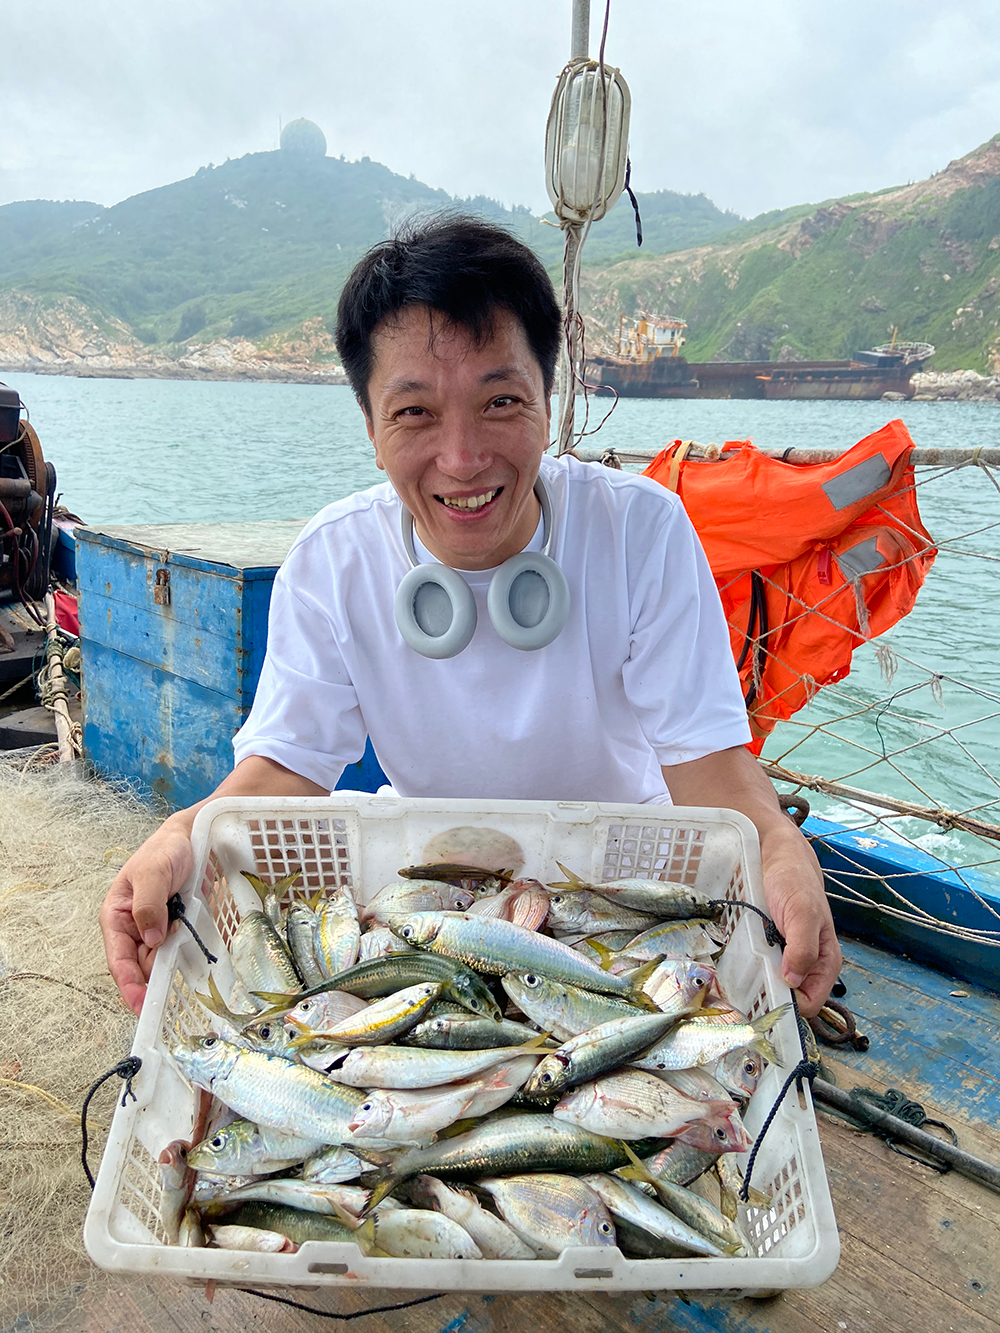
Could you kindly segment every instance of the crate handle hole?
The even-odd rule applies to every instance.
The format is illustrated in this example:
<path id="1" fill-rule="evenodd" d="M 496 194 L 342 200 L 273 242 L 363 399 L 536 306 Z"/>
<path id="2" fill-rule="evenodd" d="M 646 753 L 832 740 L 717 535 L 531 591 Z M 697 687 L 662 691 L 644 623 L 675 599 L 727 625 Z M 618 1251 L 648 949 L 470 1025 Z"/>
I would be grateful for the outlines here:
<path id="1" fill-rule="evenodd" d="M 578 1279 L 611 1279 L 614 1275 L 612 1269 L 598 1268 L 580 1268 L 574 1270 L 574 1276 Z"/>
<path id="2" fill-rule="evenodd" d="M 312 1273 L 334 1275 L 344 1275 L 348 1273 L 349 1269 L 349 1265 L 341 1263 L 315 1262 L 308 1265 L 308 1272 Z"/>

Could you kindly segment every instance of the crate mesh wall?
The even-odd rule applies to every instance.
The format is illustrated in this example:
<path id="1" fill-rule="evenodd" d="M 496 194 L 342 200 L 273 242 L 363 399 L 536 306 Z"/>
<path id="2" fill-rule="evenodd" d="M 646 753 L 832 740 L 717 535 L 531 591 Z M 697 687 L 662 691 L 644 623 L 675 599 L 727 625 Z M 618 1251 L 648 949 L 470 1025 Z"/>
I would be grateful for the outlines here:
<path id="1" fill-rule="evenodd" d="M 665 828 L 659 823 L 611 824 L 608 830 L 602 875 L 604 881 L 625 878 L 640 878 L 674 882 L 694 886 L 705 840 L 705 831 L 677 828 Z"/>

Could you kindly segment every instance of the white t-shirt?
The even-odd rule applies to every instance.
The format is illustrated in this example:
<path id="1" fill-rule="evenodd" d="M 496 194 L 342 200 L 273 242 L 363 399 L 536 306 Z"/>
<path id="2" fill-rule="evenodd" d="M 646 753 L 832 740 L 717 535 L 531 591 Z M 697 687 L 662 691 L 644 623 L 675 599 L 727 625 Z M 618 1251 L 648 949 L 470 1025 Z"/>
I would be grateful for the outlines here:
<path id="1" fill-rule="evenodd" d="M 361 759 L 367 733 L 393 789 L 405 796 L 665 802 L 669 799 L 659 766 L 683 763 L 751 739 L 721 605 L 703 550 L 677 497 L 657 482 L 571 459 L 545 458 L 540 466 L 555 516 L 551 553 L 568 579 L 571 602 L 567 624 L 554 643 L 538 651 L 518 651 L 501 640 L 488 618 L 486 594 L 493 571 L 461 571 L 475 595 L 479 623 L 465 651 L 447 660 L 426 659 L 406 644 L 394 623 L 394 593 L 409 568 L 400 532 L 400 501 L 388 483 L 327 506 L 303 529 L 274 581 L 266 658 L 251 714 L 233 742 L 237 761 L 258 754 L 332 790 L 347 764 Z M 529 548 L 541 547 L 541 523 Z M 417 544 L 418 560 L 431 557 Z"/>

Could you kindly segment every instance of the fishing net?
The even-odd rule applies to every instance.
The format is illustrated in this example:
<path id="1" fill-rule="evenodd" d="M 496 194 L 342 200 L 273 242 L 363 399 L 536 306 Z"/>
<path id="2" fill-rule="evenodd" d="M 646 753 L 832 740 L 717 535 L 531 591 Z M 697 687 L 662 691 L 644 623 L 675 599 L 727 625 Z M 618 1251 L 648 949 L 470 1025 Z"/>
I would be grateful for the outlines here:
<path id="1" fill-rule="evenodd" d="M 52 1329 L 69 1318 L 83 1291 L 102 1276 L 84 1253 L 81 1231 L 90 1192 L 80 1164 L 80 1107 L 88 1088 L 129 1051 L 135 1024 L 107 974 L 97 911 L 115 872 L 156 825 L 148 809 L 126 790 L 87 778 L 79 765 L 55 763 L 52 749 L 0 753 L 0 1196 L 0 1328 Z M 100 1159 L 113 1106 L 111 1084 L 92 1106 L 92 1170 Z"/>
<path id="2" fill-rule="evenodd" d="M 754 571 L 761 584 L 786 598 L 785 623 L 817 613 L 854 638 L 849 676 L 821 688 L 792 660 L 782 660 L 774 623 L 749 635 L 749 652 L 764 665 L 770 659 L 809 702 L 770 730 L 761 755 L 762 765 L 781 793 L 793 801 L 806 796 L 813 817 L 804 830 L 822 856 L 830 898 L 869 926 L 876 915 L 896 919 L 920 938 L 947 936 L 974 946 L 1000 951 L 1000 782 L 995 765 L 1000 746 L 1000 693 L 995 682 L 999 640 L 996 591 L 1000 565 L 1000 450 L 979 448 L 955 450 L 914 451 L 912 479 L 904 489 L 915 498 L 937 554 L 911 611 L 883 635 L 867 624 L 860 594 L 842 618 L 825 606 L 801 604 L 765 570 Z M 879 838 L 910 851 L 898 868 L 878 870 L 867 853 L 879 851 Z M 962 887 L 971 897 L 971 907 L 949 920 L 949 889 Z M 651 455 L 621 452 L 608 463 L 637 469 Z M 916 893 L 916 879 L 929 877 L 937 885 L 936 898 Z M 691 456 L 718 458 L 719 446 L 690 445 Z M 796 450 L 789 462 L 819 461 L 820 451 Z M 921 549 L 900 561 L 924 559 Z M 742 638 L 747 626 L 734 624 Z"/>

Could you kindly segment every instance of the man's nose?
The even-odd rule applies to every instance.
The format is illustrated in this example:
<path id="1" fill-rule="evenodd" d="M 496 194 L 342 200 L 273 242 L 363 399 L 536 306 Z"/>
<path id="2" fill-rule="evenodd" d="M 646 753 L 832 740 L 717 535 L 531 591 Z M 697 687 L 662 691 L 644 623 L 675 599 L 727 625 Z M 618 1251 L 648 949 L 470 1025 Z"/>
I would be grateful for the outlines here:
<path id="1" fill-rule="evenodd" d="M 456 417 L 444 422 L 438 438 L 437 467 L 444 473 L 459 479 L 473 479 L 488 466 L 492 459 L 492 453 L 483 437 L 482 427 L 477 421 Z"/>

